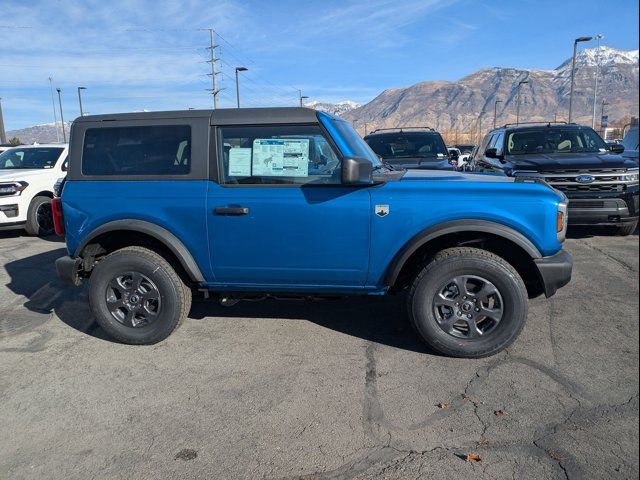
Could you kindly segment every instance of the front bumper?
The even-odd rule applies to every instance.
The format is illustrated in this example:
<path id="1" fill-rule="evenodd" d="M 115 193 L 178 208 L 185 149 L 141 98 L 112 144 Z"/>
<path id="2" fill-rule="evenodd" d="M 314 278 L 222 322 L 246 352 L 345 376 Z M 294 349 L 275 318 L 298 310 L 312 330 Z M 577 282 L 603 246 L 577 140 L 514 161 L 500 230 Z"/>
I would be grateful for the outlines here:
<path id="1" fill-rule="evenodd" d="M 638 189 L 636 187 L 633 191 L 629 191 L 622 195 L 600 195 L 589 198 L 581 197 L 569 197 L 568 216 L 568 225 L 622 225 L 637 221 L 639 205 Z"/>
<path id="2" fill-rule="evenodd" d="M 65 282 L 76 286 L 80 285 L 81 281 L 79 274 L 81 259 L 68 256 L 60 257 L 55 261 L 55 265 L 58 276 Z"/>
<path id="3" fill-rule="evenodd" d="M 551 256 L 533 260 L 537 268 L 539 277 L 542 283 L 546 298 L 553 296 L 558 289 L 568 284 L 571 279 L 573 262 L 572 256 L 563 249 Z"/>

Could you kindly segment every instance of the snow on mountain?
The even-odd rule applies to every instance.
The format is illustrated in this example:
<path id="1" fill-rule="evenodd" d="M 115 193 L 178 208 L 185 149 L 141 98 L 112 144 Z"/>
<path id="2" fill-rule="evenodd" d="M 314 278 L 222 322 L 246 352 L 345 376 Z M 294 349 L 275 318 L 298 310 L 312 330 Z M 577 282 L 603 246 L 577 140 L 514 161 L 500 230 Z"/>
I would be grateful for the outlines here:
<path id="1" fill-rule="evenodd" d="M 639 57 L 639 50 L 620 50 L 605 46 L 599 46 L 601 47 L 587 48 L 579 52 L 576 56 L 576 65 L 592 67 L 600 66 L 625 65 L 638 65 Z M 560 70 L 571 67 L 572 59 L 569 58 L 555 70 Z"/>
<path id="2" fill-rule="evenodd" d="M 356 102 L 349 100 L 344 100 L 336 103 L 332 103 L 315 101 L 305 103 L 305 106 L 320 111 L 324 111 L 336 115 L 341 115 L 361 106 L 361 105 Z"/>

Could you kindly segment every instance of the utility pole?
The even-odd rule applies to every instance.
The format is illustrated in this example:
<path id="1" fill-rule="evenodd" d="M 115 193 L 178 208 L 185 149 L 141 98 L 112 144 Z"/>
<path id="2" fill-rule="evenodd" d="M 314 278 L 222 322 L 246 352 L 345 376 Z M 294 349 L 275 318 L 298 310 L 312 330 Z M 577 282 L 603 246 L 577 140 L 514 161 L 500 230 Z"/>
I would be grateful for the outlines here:
<path id="1" fill-rule="evenodd" d="M 217 60 L 215 56 L 215 50 L 218 46 L 214 42 L 214 29 L 208 29 L 210 36 L 210 48 L 209 46 L 210 54 L 210 58 L 209 62 L 211 65 L 211 73 L 209 74 L 212 78 L 212 84 L 213 106 L 214 110 L 217 109 L 218 102 L 217 98 L 219 91 L 217 83 L 217 74 L 215 70 L 215 63 Z"/>
<path id="2" fill-rule="evenodd" d="M 572 123 L 573 92 L 574 90 L 575 76 L 575 65 L 577 48 L 577 44 L 581 42 L 585 42 L 590 41 L 593 37 L 580 37 L 574 40 L 572 62 L 571 74 L 570 95 L 569 102 L 568 123 Z"/>
<path id="3" fill-rule="evenodd" d="M 61 99 L 61 90 L 58 86 L 56 89 L 58 96 L 60 112 L 62 128 L 63 138 L 63 143 L 66 143 L 66 134 L 63 116 L 63 113 Z"/>
<path id="4" fill-rule="evenodd" d="M 1 102 L 2 98 L 0 96 L 0 144 L 6 144 L 7 142 L 6 134 L 4 124 L 2 108 L 2 104 Z"/>
<path id="5" fill-rule="evenodd" d="M 77 90 L 78 94 L 79 106 L 80 112 L 80 116 L 84 116 L 82 103 L 81 90 L 86 90 L 86 87 L 78 87 Z"/>
<path id="6" fill-rule="evenodd" d="M 493 126 L 494 130 L 496 128 L 497 116 L 497 104 L 499 103 L 503 103 L 503 101 L 501 100 L 496 100 L 494 103 L 494 117 Z"/>
<path id="7" fill-rule="evenodd" d="M 56 133 L 56 140 L 58 144 L 60 142 L 60 138 L 58 129 L 57 124 L 57 117 L 55 105 L 54 92 L 53 85 L 53 81 L 52 77 L 48 77 L 48 78 L 50 85 L 51 96 L 53 115 L 54 113 L 54 125 Z"/>
<path id="8" fill-rule="evenodd" d="M 600 49 L 600 40 L 605 37 L 601 34 L 596 35 L 597 43 L 597 49 L 596 62 L 597 62 L 595 75 L 594 88 L 593 108 L 592 115 L 592 129 L 595 129 L 596 115 L 597 96 L 598 86 L 598 81 L 600 73 L 600 58 L 601 54 Z"/>
<path id="9" fill-rule="evenodd" d="M 308 96 L 304 96 L 303 97 L 302 92 L 299 88 L 298 90 L 299 94 L 299 99 L 300 107 L 303 107 L 303 100 L 309 98 Z"/>
<path id="10" fill-rule="evenodd" d="M 481 112 L 478 118 L 478 139 L 477 144 L 480 145 L 482 141 L 482 112 Z"/>

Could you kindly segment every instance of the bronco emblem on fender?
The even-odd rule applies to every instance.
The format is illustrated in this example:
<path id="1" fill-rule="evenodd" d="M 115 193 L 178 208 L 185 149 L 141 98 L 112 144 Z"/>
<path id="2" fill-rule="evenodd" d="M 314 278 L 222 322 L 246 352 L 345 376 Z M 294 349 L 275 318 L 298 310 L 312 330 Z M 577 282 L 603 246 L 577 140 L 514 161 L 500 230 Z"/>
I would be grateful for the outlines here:
<path id="1" fill-rule="evenodd" d="M 375 211 L 376 215 L 380 217 L 384 217 L 388 215 L 389 213 L 389 205 L 376 205 L 375 207 Z"/>

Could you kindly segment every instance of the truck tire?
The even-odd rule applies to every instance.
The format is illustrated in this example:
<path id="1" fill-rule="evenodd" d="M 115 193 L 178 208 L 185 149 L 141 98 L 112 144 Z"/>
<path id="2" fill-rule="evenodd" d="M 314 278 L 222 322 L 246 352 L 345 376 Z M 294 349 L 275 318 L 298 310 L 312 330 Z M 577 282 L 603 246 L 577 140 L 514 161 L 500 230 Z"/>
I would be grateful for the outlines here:
<path id="1" fill-rule="evenodd" d="M 628 236 L 634 233 L 638 225 L 638 221 L 635 221 L 635 222 L 625 225 L 618 227 L 616 227 L 616 235 L 621 236 Z"/>
<path id="2" fill-rule="evenodd" d="M 157 253 L 146 248 L 134 246 L 120 249 L 108 255 L 96 265 L 91 275 L 89 285 L 89 300 L 92 312 L 98 324 L 110 335 L 117 340 L 129 344 L 154 344 L 167 338 L 186 318 L 190 310 L 192 298 L 190 289 L 167 260 Z"/>
<path id="3" fill-rule="evenodd" d="M 479 358 L 495 354 L 512 344 L 523 329 L 528 313 L 528 294 L 522 279 L 513 267 L 503 259 L 492 253 L 478 248 L 459 247 L 442 250 L 421 270 L 414 280 L 408 296 L 408 310 L 410 321 L 427 345 L 439 353 L 452 357 Z"/>
<path id="4" fill-rule="evenodd" d="M 52 235 L 54 232 L 53 218 L 51 208 L 51 198 L 44 196 L 35 196 L 32 200 L 28 208 L 25 229 L 28 234 L 36 236 L 45 236 Z"/>

